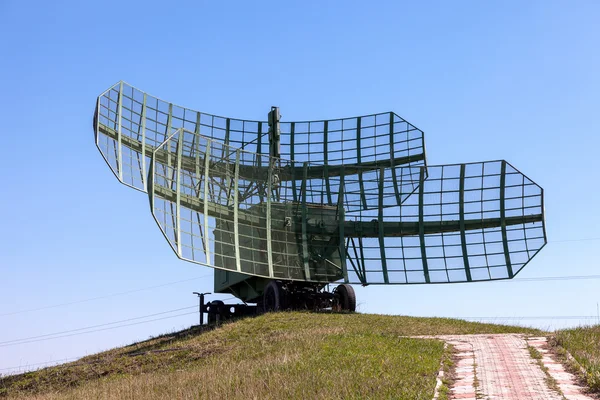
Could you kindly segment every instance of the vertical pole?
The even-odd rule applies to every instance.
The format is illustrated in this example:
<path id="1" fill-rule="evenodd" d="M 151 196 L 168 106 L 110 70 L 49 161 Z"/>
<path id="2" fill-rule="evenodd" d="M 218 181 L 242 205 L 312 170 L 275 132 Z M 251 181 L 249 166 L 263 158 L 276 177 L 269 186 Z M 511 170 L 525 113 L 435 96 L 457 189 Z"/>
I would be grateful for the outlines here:
<path id="1" fill-rule="evenodd" d="M 301 192 L 302 192 L 301 206 L 302 232 L 302 249 L 303 261 L 305 272 L 305 279 L 310 281 L 311 277 L 309 263 L 308 244 L 307 221 L 306 193 L 307 191 L 307 181 L 308 163 L 304 161 L 303 166 L 303 176 Z"/>
<path id="2" fill-rule="evenodd" d="M 466 275 L 467 281 L 471 282 L 472 280 L 466 240 L 465 223 L 464 201 L 465 187 L 465 173 L 466 165 L 461 163 L 460 170 L 459 193 L 459 212 L 461 245 L 463 257 L 463 261 Z"/>
<path id="3" fill-rule="evenodd" d="M 344 280 L 345 283 L 349 283 L 349 280 L 346 259 L 346 247 L 344 231 L 345 218 L 344 201 L 343 203 L 344 195 L 344 172 L 344 166 L 343 163 L 340 167 L 340 178 L 338 196 L 338 206 L 339 242 L 340 262 L 342 269 Z"/>
<path id="4" fill-rule="evenodd" d="M 257 148 L 256 153 L 261 154 L 263 154 L 262 147 L 262 126 L 263 122 L 258 122 L 257 133 Z M 257 166 L 262 166 L 262 160 L 260 157 L 257 159 L 258 163 Z"/>
<path id="5" fill-rule="evenodd" d="M 199 150 L 200 146 L 200 123 L 201 115 L 198 111 L 196 122 L 194 134 L 194 139 L 192 147 L 194 147 L 193 152 L 195 156 L 195 167 L 196 179 L 200 179 L 200 154 Z"/>
<path id="6" fill-rule="evenodd" d="M 296 177 L 295 171 L 298 164 L 295 160 L 295 149 L 294 151 L 295 143 L 295 122 L 291 122 L 290 127 L 290 158 L 292 167 L 291 170 L 292 177 L 291 178 L 292 192 L 293 198 L 293 202 L 297 202 Z"/>
<path id="7" fill-rule="evenodd" d="M 181 234 L 181 169 L 182 159 L 183 145 L 184 135 L 183 128 L 179 129 L 179 134 L 177 148 L 177 161 L 175 174 L 177 178 L 176 185 L 176 229 L 177 251 L 179 256 L 182 257 Z"/>
<path id="8" fill-rule="evenodd" d="M 269 277 L 274 278 L 273 262 L 272 245 L 272 238 L 271 203 L 272 192 L 273 170 L 273 163 L 275 162 L 275 158 L 269 155 L 269 167 L 267 177 L 266 209 L 266 235 L 267 255 L 268 269 L 269 273 Z"/>
<path id="9" fill-rule="evenodd" d="M 381 167 L 379 173 L 379 191 L 378 195 L 379 199 L 378 216 L 378 226 L 379 242 L 381 262 L 383 278 L 385 284 L 389 284 L 389 279 L 387 267 L 387 261 L 385 249 L 384 226 L 383 205 L 384 207 L 384 167 Z"/>
<path id="10" fill-rule="evenodd" d="M 394 160 L 395 156 L 394 127 L 394 113 L 390 111 L 389 122 L 389 130 L 390 140 L 389 144 L 390 150 L 390 164 L 394 189 L 397 203 L 397 205 L 401 205 L 402 200 L 397 179 L 396 169 Z M 407 143 L 407 148 L 409 148 L 411 144 Z"/>
<path id="11" fill-rule="evenodd" d="M 258 122 L 258 136 L 256 158 L 258 168 L 262 167 L 262 160 L 263 156 L 262 145 L 262 122 Z M 259 191 L 258 195 L 261 203 L 264 202 L 264 198 L 262 188 L 261 190 L 261 185 L 257 182 L 255 183 Z"/>
<path id="12" fill-rule="evenodd" d="M 117 133 L 118 141 L 117 164 L 119 180 L 122 181 L 123 179 L 123 175 L 122 168 L 123 170 L 122 161 L 122 113 L 123 91 L 123 81 L 121 81 L 119 86 L 118 103 L 118 128 Z"/>
<path id="13" fill-rule="evenodd" d="M 172 110 L 173 106 L 170 102 L 169 107 L 169 109 L 167 118 L 167 122 L 164 139 L 165 140 L 169 137 L 171 133 L 172 117 Z M 171 164 L 171 150 L 169 145 L 165 146 L 167 153 L 167 165 L 170 166 Z"/>
<path id="14" fill-rule="evenodd" d="M 147 191 L 146 172 L 146 131 L 147 95 L 145 92 L 143 96 L 142 112 L 141 116 L 142 146 L 141 152 L 142 162 L 142 185 Z"/>
<path id="15" fill-rule="evenodd" d="M 500 187 L 500 209 L 501 229 L 505 261 L 507 267 L 508 277 L 511 278 L 514 276 L 511 261 L 510 254 L 510 250 L 508 244 L 506 221 L 505 189 L 506 183 L 506 161 L 502 160 L 501 164 Z"/>
<path id="16" fill-rule="evenodd" d="M 268 121 L 270 129 L 269 132 L 269 141 L 270 149 L 269 154 L 271 157 L 279 159 L 280 157 L 280 115 L 278 107 L 271 107 L 268 117 Z"/>
<path id="17" fill-rule="evenodd" d="M 269 144 L 268 167 L 267 182 L 266 205 L 266 226 L 267 256 L 269 275 L 272 279 L 274 276 L 272 246 L 272 232 L 271 205 L 271 201 L 273 194 L 274 169 L 279 162 L 280 154 L 280 115 L 278 107 L 271 107 L 271 110 L 268 115 L 269 133 Z"/>
<path id="18" fill-rule="evenodd" d="M 323 144 L 324 158 L 323 156 L 324 164 L 324 176 L 327 194 L 327 204 L 332 206 L 332 200 L 330 182 L 328 169 L 329 165 L 328 158 L 328 121 L 324 121 Z"/>
<path id="19" fill-rule="evenodd" d="M 199 323 L 201 328 L 202 326 L 203 324 L 204 326 L 204 315 L 205 311 L 204 296 L 212 293 L 207 292 L 205 293 L 193 292 L 193 294 L 197 295 L 199 299 Z"/>
<path id="20" fill-rule="evenodd" d="M 153 216 L 155 216 L 154 203 L 154 190 L 155 192 L 154 184 L 155 178 L 154 180 L 155 162 L 155 152 L 161 147 L 159 146 L 154 150 L 153 150 L 148 171 L 147 181 L 149 186 L 148 189 L 148 193 L 150 204 L 150 208 Z"/>
<path id="21" fill-rule="evenodd" d="M 233 203 L 234 221 L 234 242 L 235 248 L 236 268 L 238 272 L 241 272 L 240 247 L 239 246 L 239 225 L 238 227 L 239 217 L 238 213 L 239 203 L 238 193 L 239 187 L 239 175 L 240 153 L 240 149 L 236 149 L 236 155 L 234 169 L 234 192 L 233 197 L 234 205 Z"/>
<path id="22" fill-rule="evenodd" d="M 229 206 L 232 200 L 231 197 L 231 183 L 230 162 L 231 160 L 229 143 L 230 139 L 230 118 L 227 118 L 226 121 L 225 146 L 222 147 L 223 149 L 222 157 L 226 163 L 226 167 L 224 183 L 226 200 L 226 205 Z"/>
<path id="23" fill-rule="evenodd" d="M 204 202 L 203 206 L 204 216 L 204 228 L 205 240 L 204 242 L 205 246 L 206 264 L 211 266 L 210 259 L 210 251 L 209 228 L 208 210 L 209 194 L 209 166 L 211 143 L 213 142 L 207 138 L 206 143 L 205 163 L 204 168 Z"/>
<path id="24" fill-rule="evenodd" d="M 204 293 L 201 293 L 199 297 L 199 322 L 201 327 L 204 323 L 204 314 L 203 310 L 204 304 Z"/>
<path id="25" fill-rule="evenodd" d="M 419 180 L 419 233 L 421 253 L 424 276 L 426 283 L 430 283 L 430 279 L 426 249 L 424 229 L 424 189 L 425 171 L 425 167 L 420 167 Z"/>
<path id="26" fill-rule="evenodd" d="M 361 117 L 357 117 L 356 140 L 357 164 L 361 164 L 362 160 L 361 147 L 361 129 L 362 121 Z M 361 169 L 359 169 L 358 172 L 359 185 L 360 189 L 360 194 L 364 210 L 367 210 L 368 208 L 367 202 L 365 194 L 363 178 L 363 174 Z"/>

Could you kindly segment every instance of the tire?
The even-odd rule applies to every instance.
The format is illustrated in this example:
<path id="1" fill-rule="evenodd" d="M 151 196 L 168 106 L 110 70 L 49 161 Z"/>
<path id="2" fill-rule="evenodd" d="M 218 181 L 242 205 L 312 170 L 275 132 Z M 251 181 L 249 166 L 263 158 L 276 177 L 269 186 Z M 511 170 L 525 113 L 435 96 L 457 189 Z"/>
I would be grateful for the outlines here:
<path id="1" fill-rule="evenodd" d="M 286 296 L 282 286 L 282 283 L 278 281 L 270 281 L 267 285 L 264 292 L 263 297 L 263 312 L 275 312 L 284 310 L 287 307 Z"/>
<path id="2" fill-rule="evenodd" d="M 214 300 L 209 303 L 210 312 L 208 314 L 208 324 L 218 322 L 222 319 L 222 317 L 221 313 L 224 307 L 224 302 L 220 300 Z"/>
<path id="3" fill-rule="evenodd" d="M 355 292 L 352 286 L 348 284 L 342 284 L 337 286 L 335 292 L 339 296 L 338 300 L 341 311 L 355 312 L 356 308 L 356 297 Z"/>

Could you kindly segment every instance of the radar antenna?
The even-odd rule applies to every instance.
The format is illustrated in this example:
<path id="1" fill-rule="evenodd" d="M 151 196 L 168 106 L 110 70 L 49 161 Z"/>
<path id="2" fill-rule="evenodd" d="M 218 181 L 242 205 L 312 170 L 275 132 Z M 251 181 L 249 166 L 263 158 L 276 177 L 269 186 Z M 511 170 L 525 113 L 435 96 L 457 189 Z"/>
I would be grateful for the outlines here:
<path id="1" fill-rule="evenodd" d="M 282 122 L 278 107 L 271 107 L 267 121 L 253 121 L 217 116 L 176 106 L 120 82 L 98 96 L 94 121 L 96 145 L 119 182 L 148 194 L 153 217 L 178 258 L 215 269 L 215 293 L 232 293 L 246 303 L 256 302 L 264 311 L 291 308 L 340 308 L 354 311 L 356 300 L 351 284 L 434 284 L 512 279 L 546 244 L 542 188 L 504 160 L 433 166 L 427 165 L 423 132 L 393 112 L 330 120 Z M 331 283 L 340 283 L 332 293 L 327 289 Z"/>

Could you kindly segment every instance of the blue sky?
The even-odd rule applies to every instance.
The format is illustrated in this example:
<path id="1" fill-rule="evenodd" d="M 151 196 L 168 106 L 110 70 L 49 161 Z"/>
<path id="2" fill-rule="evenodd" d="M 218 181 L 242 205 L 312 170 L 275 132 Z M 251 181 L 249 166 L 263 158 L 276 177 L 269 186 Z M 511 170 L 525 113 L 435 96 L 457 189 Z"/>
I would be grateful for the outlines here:
<path id="1" fill-rule="evenodd" d="M 549 245 L 519 274 L 519 278 L 600 274 L 597 252 L 600 240 L 566 240 L 600 238 L 598 159 L 600 124 L 597 115 L 600 104 L 599 2 L 593 1 L 419 2 L 273 2 L 179 2 L 174 4 L 146 2 L 23 2 L 0 0 L 0 75 L 3 89 L 0 97 L 3 155 L 0 159 L 2 225 L 0 243 L 0 342 L 110 322 L 195 305 L 191 291 L 212 291 L 212 270 L 178 260 L 153 222 L 145 195 L 118 184 L 93 144 L 92 116 L 97 95 L 121 79 L 160 98 L 210 113 L 248 119 L 264 119 L 272 104 L 280 107 L 284 120 L 322 119 L 394 111 L 425 132 L 428 162 L 436 164 L 505 159 L 544 188 Z M 494 316 L 596 315 L 599 279 L 357 288 L 360 311 L 429 316 Z M 85 355 L 196 323 L 194 314 L 129 327 L 21 345 L 0 347 L 0 369 Z M 10 313 L 194 278 L 203 277 L 150 290 L 33 312 Z M 575 320 L 521 321 L 545 328 L 580 323 Z"/>

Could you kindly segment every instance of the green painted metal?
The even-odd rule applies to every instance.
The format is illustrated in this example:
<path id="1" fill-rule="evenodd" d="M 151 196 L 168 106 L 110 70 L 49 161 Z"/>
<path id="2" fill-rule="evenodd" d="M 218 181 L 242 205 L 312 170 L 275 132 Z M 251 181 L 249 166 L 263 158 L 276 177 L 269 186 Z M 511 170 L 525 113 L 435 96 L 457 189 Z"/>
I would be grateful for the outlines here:
<path id="1" fill-rule="evenodd" d="M 362 146 L 361 140 L 362 130 L 362 117 L 357 118 L 356 138 L 357 164 L 360 165 L 362 164 L 362 152 L 361 150 Z M 360 195 L 362 203 L 364 209 L 368 209 L 368 207 L 365 194 L 363 176 L 363 171 L 359 169 L 358 172 L 358 176 L 360 191 Z"/>
<path id="2" fill-rule="evenodd" d="M 183 143 L 184 135 L 182 131 L 178 136 L 177 149 L 177 169 L 173 172 L 176 176 L 176 201 L 175 205 L 176 209 L 176 240 L 178 252 L 180 253 L 182 252 L 181 235 L 181 175 L 181 164 L 183 149 Z"/>
<path id="3" fill-rule="evenodd" d="M 357 236 L 358 240 L 357 239 L 359 246 L 359 257 L 357 260 L 361 269 L 361 274 L 364 280 L 360 282 L 363 284 L 367 284 L 368 282 L 366 272 L 366 267 L 364 251 L 363 238 L 362 234 L 363 236 L 362 226 L 361 228 L 361 232 L 360 236 Z M 345 232 L 348 236 L 348 233 L 346 229 L 345 228 Z"/>
<path id="4" fill-rule="evenodd" d="M 360 173 L 376 170 L 382 167 L 389 168 L 392 164 L 396 165 L 403 165 L 417 163 L 424 161 L 422 154 L 416 154 L 405 157 L 399 157 L 393 160 L 383 160 L 371 162 L 352 163 L 344 164 L 346 175 L 356 175 Z M 299 162 L 282 169 L 280 175 L 280 181 L 289 181 L 298 190 L 297 177 L 303 175 L 303 166 L 296 166 Z M 240 168 L 244 171 L 244 175 L 258 180 L 261 179 L 266 180 L 266 176 L 268 172 L 267 166 L 263 166 L 261 160 L 257 165 L 250 165 L 240 164 Z M 310 165 L 309 163 L 307 178 L 324 178 L 325 165 Z M 141 152 L 144 146 L 138 141 L 125 136 L 122 138 L 123 146 L 136 152 Z M 156 149 L 148 145 L 145 150 L 148 154 L 155 153 L 154 156 L 162 163 L 168 163 L 168 153 L 165 149 L 155 152 Z M 194 172 L 196 161 L 193 157 L 183 156 L 182 169 Z M 110 138 L 118 138 L 116 131 L 105 126 L 99 126 L 99 132 Z M 339 177 L 341 165 L 328 165 L 327 169 L 330 177 Z"/>
<path id="5" fill-rule="evenodd" d="M 194 164 L 194 168 L 196 176 L 200 176 L 200 168 L 202 164 L 200 158 L 200 125 L 201 115 L 198 111 L 196 121 L 194 136 L 194 140 L 192 145 L 194 149 L 194 153 L 195 159 Z"/>
<path id="6" fill-rule="evenodd" d="M 225 134 L 224 143 L 227 145 L 231 144 L 230 143 L 230 135 L 231 119 L 227 117 L 226 122 Z"/>
<path id="7" fill-rule="evenodd" d="M 209 173 L 211 146 L 212 141 L 209 139 L 206 143 L 206 149 L 204 161 L 205 161 L 204 168 L 204 201 L 203 205 L 204 207 L 203 211 L 204 217 L 204 229 L 205 235 L 208 235 L 209 229 L 209 193 L 210 173 Z M 204 239 L 205 253 L 207 263 L 210 263 L 211 256 L 210 245 L 209 240 Z"/>
<path id="8" fill-rule="evenodd" d="M 127 113 L 133 117 L 142 117 L 134 103 L 146 93 L 123 82 L 119 82 L 98 96 L 97 118 L 96 135 L 96 144 L 106 161 L 122 183 L 138 190 L 147 191 L 147 185 L 140 181 L 132 181 L 129 176 L 118 177 L 117 151 L 122 146 L 111 140 L 111 129 L 116 130 L 117 125 L 118 107 L 113 109 L 110 102 L 126 108 Z M 188 117 L 198 112 L 181 107 L 148 94 L 146 119 L 152 122 L 152 126 L 147 129 L 148 133 L 143 142 L 134 138 L 128 128 L 124 128 L 122 139 L 129 141 L 122 144 L 131 150 L 133 158 L 139 157 L 143 146 L 146 154 L 151 154 L 174 129 L 186 127 L 195 132 L 200 122 Z M 397 153 L 393 160 L 403 160 L 408 163 L 424 163 L 423 150 L 414 147 L 409 151 L 402 149 L 407 149 L 407 141 L 413 139 L 415 131 L 422 140 L 422 132 L 408 123 L 405 128 L 398 128 L 394 135 Z M 260 142 L 263 136 L 260 130 L 264 122 L 258 121 L 231 119 L 243 127 L 234 134 L 231 143 L 234 147 L 244 149 L 250 144 L 254 145 L 259 142 L 257 152 L 261 152 Z M 296 151 L 296 146 L 289 145 L 290 135 L 288 130 L 282 137 L 282 143 L 288 147 L 282 158 L 293 159 L 299 162 L 316 159 L 323 153 L 321 148 L 312 146 Z M 222 126 L 227 118 L 203 113 L 202 123 L 208 136 L 219 141 L 224 141 Z M 358 164 L 356 156 L 339 153 L 328 162 L 328 166 Z M 168 114 L 163 111 L 165 103 L 173 110 L 177 109 L 179 117 L 171 120 L 170 129 L 164 129 L 164 125 L 158 123 Z M 361 117 L 327 120 L 345 126 L 343 137 L 350 128 L 355 136 L 356 120 Z M 375 159 L 377 163 L 389 159 L 389 152 L 376 150 Z M 363 132 L 360 138 L 373 139 L 377 135 L 374 128 L 368 132 Z M 317 126 L 309 129 L 310 133 L 320 134 L 323 129 Z M 308 121 L 303 124 L 317 124 L 323 127 L 325 121 Z M 351 145 L 346 141 L 344 152 L 353 150 Z M 364 117 L 372 117 L 382 118 L 385 114 L 373 114 Z M 407 122 L 394 114 L 397 121 Z M 123 105 L 122 99 L 129 101 L 128 105 Z M 109 152 L 115 151 L 114 160 Z M 403 200 L 408 193 L 401 193 Z M 122 171 L 129 173 L 130 167 Z M 323 171 L 318 171 L 317 175 L 321 176 Z M 340 135 L 339 127 L 335 132 Z M 396 166 L 401 164 L 395 161 Z M 294 157 L 288 156 L 294 153 Z M 385 112 L 386 117 L 390 114 Z"/>
<path id="9" fill-rule="evenodd" d="M 304 269 L 304 275 L 306 280 L 310 280 L 311 276 L 309 264 L 308 241 L 308 235 L 307 220 L 308 216 L 306 202 L 307 183 L 307 179 L 308 163 L 304 161 L 303 166 L 303 176 L 301 192 L 302 199 L 301 206 L 301 214 L 302 236 L 302 258 Z"/>
<path id="10" fill-rule="evenodd" d="M 273 260 L 272 235 L 272 215 L 271 206 L 273 175 L 273 169 L 269 168 L 267 183 L 266 208 L 266 216 L 265 214 L 266 222 L 266 243 L 267 257 L 269 276 L 272 277 L 274 276 Z M 269 161 L 270 164 L 274 162 L 271 158 Z"/>
<path id="11" fill-rule="evenodd" d="M 424 278 L 426 283 L 430 283 L 430 279 L 425 239 L 425 232 L 424 209 L 424 191 L 425 169 L 422 167 L 419 172 L 419 220 L 418 224 L 419 228 L 419 236 L 422 262 Z"/>
<path id="12" fill-rule="evenodd" d="M 459 232 L 461 228 L 458 220 L 441 222 L 405 222 L 383 221 L 383 231 L 385 237 L 400 237 L 417 236 L 421 234 L 428 235 L 453 232 Z M 226 220 L 233 220 L 233 214 L 230 207 L 210 202 L 205 202 L 197 197 L 181 194 L 180 200 L 183 207 L 202 213 L 206 208 L 208 215 Z M 374 225 L 370 220 L 366 222 L 347 221 L 343 222 L 346 237 L 367 238 L 378 238 L 380 230 L 378 223 Z M 487 229 L 499 227 L 501 222 L 500 218 L 482 218 L 465 221 L 465 231 Z M 524 217 L 505 217 L 505 226 L 539 223 L 543 221 L 543 215 L 536 214 Z M 157 186 L 152 189 L 156 195 L 170 202 L 177 202 L 177 197 L 173 191 Z M 250 213 L 240 212 L 239 220 L 241 224 L 259 224 L 259 217 Z M 321 227 L 307 227 L 307 232 L 316 233 L 320 232 Z M 301 202 L 300 206 L 307 203 Z"/>
<path id="13" fill-rule="evenodd" d="M 259 294 L 263 284 L 270 279 L 306 281 L 322 284 L 339 281 L 366 284 L 408 284 L 507 279 L 514 276 L 546 243 L 542 189 L 503 161 L 494 161 L 451 166 L 427 166 L 422 132 L 393 113 L 322 121 L 289 122 L 281 133 L 282 157 L 271 163 L 267 154 L 259 154 L 263 147 L 263 122 L 238 120 L 201 113 L 192 113 L 168 102 L 159 103 L 157 99 L 120 82 L 100 96 L 96 105 L 95 128 L 96 145 L 119 180 L 126 185 L 148 192 L 153 214 L 165 237 L 180 258 L 226 271 L 220 279 L 229 283 L 233 294 L 247 290 L 246 299 Z M 435 255 L 458 254 L 463 263 L 434 262 Z M 140 121 L 134 132 L 123 119 L 128 115 Z M 157 116 L 168 123 L 155 129 L 151 123 Z M 512 239 L 512 232 L 519 232 L 525 239 Z M 512 248 L 525 248 L 518 258 Z M 152 161 L 146 164 L 145 155 L 152 155 Z M 137 98 L 137 109 L 132 108 L 133 98 Z M 386 145 L 371 147 L 371 143 Z"/>
<path id="14" fill-rule="evenodd" d="M 117 128 L 118 136 L 117 163 L 118 175 L 119 179 L 123 180 L 123 168 L 122 145 L 122 125 L 123 91 L 123 87 L 124 83 L 120 82 L 119 86 L 118 103 L 118 130 Z"/>
<path id="15" fill-rule="evenodd" d="M 505 260 L 506 266 L 508 273 L 509 278 L 513 278 L 514 276 L 510 254 L 507 235 L 506 210 L 505 194 L 506 188 L 506 168 L 507 164 L 505 160 L 501 162 L 500 183 L 500 226 L 502 234 L 502 238 Z"/>
<path id="16" fill-rule="evenodd" d="M 290 150 L 291 160 L 293 161 L 295 160 L 294 156 L 295 130 L 295 124 L 293 121 L 290 125 Z M 296 181 L 296 171 L 294 167 L 290 172 L 291 180 L 293 197 L 293 201 L 296 202 L 298 201 Z"/>
<path id="17" fill-rule="evenodd" d="M 153 215 L 156 219 L 156 217 L 154 213 L 155 207 L 154 198 L 155 200 L 155 195 L 156 185 L 152 184 L 150 186 L 149 184 L 148 194 L 150 209 L 153 210 Z M 148 174 L 147 181 L 150 182 L 154 182 L 154 176 L 155 176 L 154 172 L 156 167 L 155 166 L 156 160 L 152 157 L 150 161 L 150 164 L 148 170 Z"/>
<path id="18" fill-rule="evenodd" d="M 235 252 L 236 264 L 236 268 L 238 272 L 241 272 L 240 246 L 239 241 L 239 199 L 238 195 L 239 185 L 239 171 L 240 153 L 240 149 L 237 149 L 235 159 L 236 163 L 234 167 L 234 182 L 233 211 L 234 239 Z"/>
<path id="19" fill-rule="evenodd" d="M 385 169 L 381 168 L 379 172 L 379 192 L 378 205 L 379 203 L 378 212 L 378 228 L 379 232 L 378 234 L 381 263 L 383 278 L 385 284 L 389 284 L 389 279 L 387 265 L 386 249 L 385 242 L 384 221 L 384 217 L 383 213 L 384 207 L 384 179 Z"/>
<path id="20" fill-rule="evenodd" d="M 262 135 L 263 137 L 262 130 L 262 123 L 259 123 L 258 128 L 258 148 L 257 153 L 260 153 L 257 157 L 258 167 L 262 167 L 262 157 L 263 159 L 262 151 Z M 260 194 L 260 203 L 264 203 L 265 199 L 262 192 Z M 243 175 L 246 176 L 246 174 Z"/>
<path id="21" fill-rule="evenodd" d="M 366 284 L 366 281 L 360 266 L 358 263 L 359 255 L 358 257 L 357 249 L 358 247 L 354 241 L 355 237 L 347 236 L 346 245 L 345 244 L 346 250 L 346 256 L 347 261 L 349 261 L 361 284 Z M 348 248 L 352 248 L 354 253 L 354 257 L 357 261 L 355 262 L 353 258 L 348 254 Z"/>
<path id="22" fill-rule="evenodd" d="M 172 133 L 171 134 L 172 119 L 173 107 L 172 103 L 169 103 L 169 107 L 166 126 L 164 135 L 165 139 L 169 137 Z M 167 145 L 165 148 L 167 153 L 167 165 L 172 165 L 171 160 L 171 151 L 170 146 Z"/>
<path id="23" fill-rule="evenodd" d="M 145 92 L 143 95 L 143 100 L 141 114 L 140 118 L 141 134 L 141 143 L 146 143 L 146 109 L 147 95 Z M 146 169 L 146 146 L 142 146 L 141 150 L 141 156 L 142 168 L 140 172 L 143 186 L 147 186 L 147 177 L 145 173 Z"/>
<path id="24" fill-rule="evenodd" d="M 543 188 L 539 188 L 541 189 L 540 192 L 541 197 L 540 206 L 543 213 L 545 211 L 544 196 L 544 190 Z M 542 225 L 541 223 L 543 233 L 544 243 L 545 244 L 547 244 L 547 241 L 546 226 L 542 216 Z"/>
<path id="25" fill-rule="evenodd" d="M 390 158 L 391 163 L 390 166 L 391 172 L 393 185 L 396 198 L 397 204 L 402 204 L 402 199 L 400 194 L 399 187 L 395 165 L 394 158 L 395 160 L 395 146 L 393 130 L 394 126 L 394 113 L 390 111 L 389 120 L 389 136 Z"/>
<path id="26" fill-rule="evenodd" d="M 347 268 L 346 257 L 347 252 L 345 244 L 345 224 L 344 199 L 344 168 L 342 165 L 340 173 L 340 181 L 338 195 L 338 220 L 339 242 L 340 265 L 342 269 L 345 283 L 349 283 L 348 270 Z"/>
<path id="27" fill-rule="evenodd" d="M 329 169 L 328 156 L 328 121 L 324 121 L 323 136 L 323 148 L 324 154 L 323 153 L 324 162 L 324 174 L 325 184 L 327 199 L 327 204 L 333 204 L 332 200 Z"/>
<path id="28" fill-rule="evenodd" d="M 467 281 L 471 282 L 472 278 L 471 274 L 466 240 L 465 217 L 464 209 L 465 187 L 465 171 L 466 167 L 465 163 L 460 165 L 459 198 L 459 226 L 461 238 L 461 245 L 466 277 Z"/>

